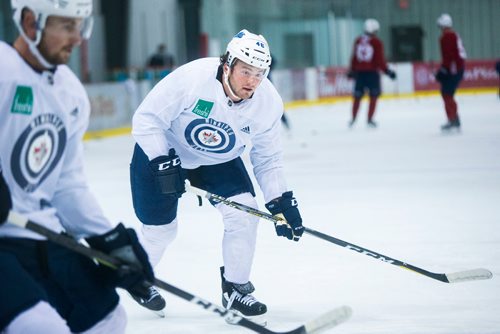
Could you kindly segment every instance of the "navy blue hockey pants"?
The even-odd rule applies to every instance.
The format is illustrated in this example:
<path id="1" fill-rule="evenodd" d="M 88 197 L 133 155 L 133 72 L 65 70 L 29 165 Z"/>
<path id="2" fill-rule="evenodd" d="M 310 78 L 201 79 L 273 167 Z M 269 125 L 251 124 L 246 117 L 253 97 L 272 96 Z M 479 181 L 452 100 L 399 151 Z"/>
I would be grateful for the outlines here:
<path id="1" fill-rule="evenodd" d="M 140 147 L 136 143 L 130 167 L 130 178 L 133 204 L 136 215 L 141 222 L 146 225 L 163 225 L 171 223 L 177 216 L 178 198 L 174 196 L 162 194 L 158 190 L 153 173 L 149 165 L 149 160 L 147 156 Z M 242 160 L 239 157 L 230 161 L 221 164 L 201 166 L 195 169 L 185 169 L 185 174 L 192 185 L 207 191 L 227 198 L 236 195 L 248 192 L 255 196 L 254 189 L 250 178 Z"/>
<path id="2" fill-rule="evenodd" d="M 72 332 L 81 332 L 89 329 L 107 316 L 117 306 L 119 299 L 115 289 L 106 277 L 104 272 L 90 259 L 49 241 L 37 240 L 22 238 L 0 238 L 0 332 L 18 315 L 41 301 L 46 301 L 65 319 Z"/>

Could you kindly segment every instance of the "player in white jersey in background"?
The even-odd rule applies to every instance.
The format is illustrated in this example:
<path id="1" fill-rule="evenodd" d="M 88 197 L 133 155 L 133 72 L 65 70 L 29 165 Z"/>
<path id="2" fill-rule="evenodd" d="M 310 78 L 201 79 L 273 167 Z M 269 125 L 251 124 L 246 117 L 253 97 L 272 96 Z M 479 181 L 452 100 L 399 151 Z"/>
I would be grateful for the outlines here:
<path id="1" fill-rule="evenodd" d="M 148 295 L 153 273 L 146 254 L 138 242 L 135 233 L 121 224 L 113 229 L 88 188 L 83 171 L 83 151 L 82 138 L 88 124 L 90 104 L 83 85 L 65 64 L 76 46 L 91 33 L 92 0 L 12 0 L 14 19 L 20 34 L 12 46 L 0 41 L 0 151 L 0 277 L 0 333 L 121 333 L 125 331 L 126 317 L 115 288 L 119 286 L 141 295 Z M 93 247 L 124 259 L 128 254 L 129 260 L 141 266 L 143 271 L 127 273 L 97 265 L 94 261 L 51 242 L 37 234 L 21 228 L 6 221 L 10 209 L 56 232 L 64 232 L 77 239 L 84 238 Z"/>
<path id="2" fill-rule="evenodd" d="M 131 186 L 135 211 L 142 224 L 143 244 L 154 267 L 158 263 L 166 247 L 176 237 L 178 200 L 185 191 L 184 178 L 188 178 L 192 185 L 252 207 L 257 207 L 253 185 L 240 156 L 247 145 L 251 145 L 250 157 L 254 173 L 271 214 L 284 216 L 284 222 L 276 226 L 277 234 L 298 241 L 303 232 L 302 220 L 293 194 L 287 187 L 283 173 L 280 131 L 280 120 L 283 110 L 283 101 L 267 77 L 271 61 L 269 46 L 263 36 L 241 30 L 228 44 L 226 53 L 219 58 L 205 58 L 193 61 L 178 68 L 157 84 L 141 104 L 134 115 L 132 135 L 137 142 L 131 164 Z M 211 203 L 220 211 L 224 222 L 222 284 L 224 306 L 254 319 L 267 311 L 267 307 L 252 295 L 254 288 L 249 279 L 255 249 L 258 218 L 222 204 Z M 150 299 L 135 299 L 142 305 L 151 309 L 161 309 L 166 305 L 160 294 L 153 294 Z"/>

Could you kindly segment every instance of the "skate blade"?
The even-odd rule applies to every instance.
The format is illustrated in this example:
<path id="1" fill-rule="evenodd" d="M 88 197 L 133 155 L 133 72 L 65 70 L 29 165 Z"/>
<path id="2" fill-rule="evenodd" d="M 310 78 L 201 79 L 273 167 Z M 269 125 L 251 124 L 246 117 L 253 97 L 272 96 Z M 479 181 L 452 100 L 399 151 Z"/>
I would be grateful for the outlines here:
<path id="1" fill-rule="evenodd" d="M 152 310 L 150 310 L 151 312 L 155 314 L 159 317 L 161 318 L 165 318 L 165 314 L 163 310 L 156 311 Z"/>
<path id="2" fill-rule="evenodd" d="M 461 134 L 461 128 L 459 127 L 452 127 L 454 128 L 442 129 L 441 128 L 441 133 L 444 135 L 448 135 Z"/>
<path id="3" fill-rule="evenodd" d="M 261 326 L 267 326 L 267 320 L 265 314 L 254 316 L 246 316 L 244 315 L 240 312 L 236 310 L 231 309 L 230 311 L 236 314 L 241 317 L 251 321 Z M 236 324 L 229 319 L 225 319 L 227 324 L 234 325 Z"/>

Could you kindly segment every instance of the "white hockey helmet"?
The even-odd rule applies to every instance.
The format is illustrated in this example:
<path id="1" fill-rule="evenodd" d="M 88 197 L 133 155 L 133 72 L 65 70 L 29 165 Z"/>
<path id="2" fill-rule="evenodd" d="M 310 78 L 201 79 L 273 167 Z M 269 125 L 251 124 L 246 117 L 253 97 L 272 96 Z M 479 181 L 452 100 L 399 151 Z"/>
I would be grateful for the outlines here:
<path id="1" fill-rule="evenodd" d="M 13 10 L 13 19 L 20 34 L 28 45 L 32 53 L 45 68 L 53 68 L 55 65 L 48 62 L 39 51 L 37 47 L 42 38 L 43 31 L 45 27 L 48 16 L 57 16 L 83 19 L 80 29 L 81 38 L 86 39 L 90 38 L 93 26 L 92 9 L 93 5 L 91 0 L 11 0 L 11 6 Z M 37 21 L 36 24 L 37 29 L 34 41 L 28 37 L 22 27 L 22 12 L 26 7 L 33 12 Z"/>
<path id="2" fill-rule="evenodd" d="M 437 25 L 442 28 L 448 28 L 452 27 L 452 19 L 450 15 L 446 13 L 444 13 L 440 15 L 437 20 Z"/>
<path id="3" fill-rule="evenodd" d="M 92 0 L 11 0 L 11 5 L 14 12 L 13 17 L 15 24 L 22 35 L 25 35 L 21 25 L 21 16 L 23 8 L 27 8 L 34 12 L 37 22 L 37 34 L 34 43 L 36 46 L 40 42 L 43 30 L 45 26 L 47 18 L 52 15 L 56 16 L 78 18 L 82 18 L 83 22 L 81 30 L 81 34 L 82 38 L 87 39 L 90 37 L 93 25 L 93 21 L 91 16 L 93 7 Z"/>
<path id="4" fill-rule="evenodd" d="M 378 21 L 376 19 L 370 18 L 371 19 L 367 19 L 364 23 L 364 31 L 369 34 L 371 34 L 375 33 L 379 30 L 380 26 Z"/>
<path id="5" fill-rule="evenodd" d="M 267 76 L 272 61 L 269 47 L 267 41 L 262 35 L 258 35 L 251 33 L 247 30 L 243 29 L 233 37 L 231 41 L 228 43 L 226 51 L 227 55 L 227 64 L 231 66 L 237 58 L 249 65 L 265 70 L 265 75 Z"/>

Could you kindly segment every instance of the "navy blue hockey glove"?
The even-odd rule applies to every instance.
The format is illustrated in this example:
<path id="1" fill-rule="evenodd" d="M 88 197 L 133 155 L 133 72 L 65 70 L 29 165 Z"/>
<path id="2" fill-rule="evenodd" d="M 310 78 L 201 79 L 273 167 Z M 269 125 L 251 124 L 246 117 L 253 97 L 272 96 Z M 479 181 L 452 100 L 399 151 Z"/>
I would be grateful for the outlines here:
<path id="1" fill-rule="evenodd" d="M 350 69 L 347 73 L 347 77 L 350 79 L 355 79 L 356 77 L 356 72 L 355 72 L 351 70 Z"/>
<path id="2" fill-rule="evenodd" d="M 4 223 L 7 219 L 9 212 L 12 208 L 12 203 L 10 191 L 4 179 L 1 170 L 0 172 L 0 224 Z"/>
<path id="3" fill-rule="evenodd" d="M 442 65 L 436 73 L 435 72 L 435 77 L 438 82 L 441 82 L 446 79 L 446 78 L 449 74 L 449 71 L 443 66 Z"/>
<path id="4" fill-rule="evenodd" d="M 182 170 L 180 158 L 176 154 L 174 149 L 170 149 L 168 156 L 160 156 L 150 161 L 149 164 L 153 172 L 161 194 L 165 194 L 174 196 L 180 198 L 185 191 L 185 179 L 183 170 Z"/>
<path id="5" fill-rule="evenodd" d="M 127 228 L 121 223 L 112 230 L 102 235 L 94 236 L 86 238 L 87 243 L 93 248 L 102 251 L 123 261 L 124 265 L 116 269 L 112 269 L 105 266 L 103 268 L 117 286 L 125 289 L 133 295 L 145 298 L 149 297 L 149 288 L 154 280 L 154 273 L 149 261 L 147 254 L 139 242 L 136 234 L 133 229 Z M 135 267 L 135 269 L 131 268 L 127 264 Z"/>
<path id="6" fill-rule="evenodd" d="M 298 241 L 304 232 L 304 228 L 302 225 L 302 219 L 299 212 L 297 201 L 293 195 L 293 191 L 289 191 L 282 194 L 282 196 L 271 201 L 265 205 L 272 215 L 282 219 L 281 221 L 275 223 L 276 232 L 278 236 L 283 236 L 291 240 Z"/>
<path id="7" fill-rule="evenodd" d="M 394 80 L 396 78 L 396 74 L 395 71 L 391 70 L 392 69 L 387 69 L 385 72 L 386 75 L 392 80 Z"/>

